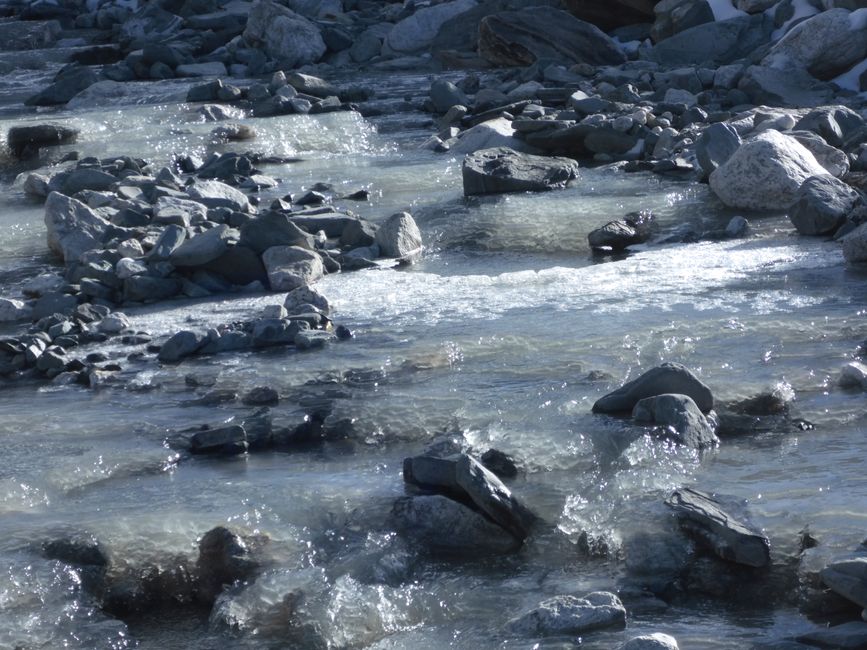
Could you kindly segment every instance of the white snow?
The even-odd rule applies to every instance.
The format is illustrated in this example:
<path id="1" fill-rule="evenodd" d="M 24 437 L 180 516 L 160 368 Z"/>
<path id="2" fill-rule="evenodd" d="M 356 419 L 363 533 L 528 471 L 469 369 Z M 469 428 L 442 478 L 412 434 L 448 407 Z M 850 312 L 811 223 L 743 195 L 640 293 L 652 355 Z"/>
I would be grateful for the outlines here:
<path id="1" fill-rule="evenodd" d="M 850 31 L 860 31 L 867 28 L 867 8 L 861 8 L 850 13 L 849 18 L 850 27 L 849 28 Z"/>
<path id="2" fill-rule="evenodd" d="M 773 32 L 771 40 L 776 41 L 783 37 L 788 32 L 791 27 L 801 20 L 820 13 L 818 9 L 809 3 L 809 0 L 793 0 L 792 4 L 794 11 L 792 18 L 787 21 L 778 29 Z"/>
<path id="3" fill-rule="evenodd" d="M 867 58 L 846 72 L 831 80 L 831 82 L 843 89 L 851 90 L 855 92 L 860 92 L 860 76 L 867 68 Z"/>
<path id="4" fill-rule="evenodd" d="M 712 10 L 715 21 L 723 21 L 738 17 L 747 15 L 745 12 L 735 9 L 731 0 L 707 0 Z"/>

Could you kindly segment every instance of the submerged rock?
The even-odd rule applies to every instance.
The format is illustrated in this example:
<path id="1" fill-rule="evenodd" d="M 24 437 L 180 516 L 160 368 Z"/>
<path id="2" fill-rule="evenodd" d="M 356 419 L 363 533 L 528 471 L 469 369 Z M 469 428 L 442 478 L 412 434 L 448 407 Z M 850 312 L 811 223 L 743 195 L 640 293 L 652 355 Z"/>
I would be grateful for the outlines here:
<path id="1" fill-rule="evenodd" d="M 608 413 L 631 412 L 639 401 L 646 398 L 669 393 L 688 395 L 704 414 L 713 408 L 713 396 L 709 388 L 688 369 L 680 363 L 665 363 L 652 369 L 598 400 L 593 406 L 593 413 Z"/>
<path id="2" fill-rule="evenodd" d="M 220 526 L 206 532 L 199 541 L 199 554 L 196 564 L 196 571 L 198 579 L 197 592 L 199 599 L 207 603 L 213 603 L 224 587 L 251 577 L 260 565 L 252 556 L 249 546 L 242 536 L 224 527 Z"/>
<path id="3" fill-rule="evenodd" d="M 764 567 L 770 564 L 770 544 L 768 538 L 740 521 L 724 510 L 717 501 L 707 494 L 691 488 L 676 489 L 665 503 L 675 510 L 682 528 L 724 560 L 753 567 Z"/>
<path id="4" fill-rule="evenodd" d="M 465 196 L 508 192 L 541 191 L 565 187 L 568 182 L 578 177 L 578 163 L 568 158 L 538 156 L 521 153 L 505 147 L 498 147 L 477 151 L 467 156 L 462 165 L 463 188 Z"/>
<path id="5" fill-rule="evenodd" d="M 623 627 L 626 623 L 626 611 L 618 596 L 608 592 L 593 592 L 581 598 L 569 595 L 559 596 L 543 601 L 538 607 L 511 621 L 508 626 L 513 633 L 525 636 L 537 637 L 552 636 L 571 636 L 583 634 L 594 630 L 611 627 Z"/>
<path id="6" fill-rule="evenodd" d="M 867 557 L 858 557 L 833 563 L 824 568 L 820 574 L 823 582 L 833 591 L 863 608 L 867 608 Z"/>

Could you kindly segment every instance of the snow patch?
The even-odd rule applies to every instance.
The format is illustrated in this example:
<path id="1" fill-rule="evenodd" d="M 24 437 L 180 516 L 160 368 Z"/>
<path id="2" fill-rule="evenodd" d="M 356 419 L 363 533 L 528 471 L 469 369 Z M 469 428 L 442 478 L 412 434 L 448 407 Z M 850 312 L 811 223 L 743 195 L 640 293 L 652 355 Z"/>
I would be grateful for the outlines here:
<path id="1" fill-rule="evenodd" d="M 820 13 L 818 9 L 808 2 L 810 0 L 793 0 L 792 5 L 794 12 L 793 16 L 778 29 L 773 32 L 771 40 L 776 41 L 780 39 L 795 25 L 800 21 L 804 19 Z"/>
<path id="2" fill-rule="evenodd" d="M 854 91 L 855 93 L 861 92 L 860 83 L 860 77 L 863 72 L 867 71 L 867 60 L 865 60 L 856 65 L 848 71 L 831 80 L 831 82 L 843 89 Z M 866 11 L 862 9 L 861 11 Z"/>
<path id="3" fill-rule="evenodd" d="M 867 28 L 867 8 L 861 8 L 850 13 L 849 20 L 850 25 L 849 28 L 850 31 L 860 31 Z"/>
<path id="4" fill-rule="evenodd" d="M 713 13 L 715 21 L 723 21 L 742 16 L 747 16 L 746 12 L 735 9 L 735 8 L 730 0 L 707 0 Z"/>

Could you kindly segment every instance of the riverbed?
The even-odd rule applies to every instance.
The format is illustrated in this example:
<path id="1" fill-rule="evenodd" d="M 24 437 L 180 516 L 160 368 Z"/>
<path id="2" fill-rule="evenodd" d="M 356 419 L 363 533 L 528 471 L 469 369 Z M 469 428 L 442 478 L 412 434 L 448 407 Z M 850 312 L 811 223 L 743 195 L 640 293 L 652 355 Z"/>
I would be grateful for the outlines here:
<path id="1" fill-rule="evenodd" d="M 61 148 L 99 156 L 133 154 L 162 165 L 176 155 L 231 149 L 298 158 L 298 162 L 262 167 L 281 184 L 262 195 L 262 202 L 326 181 L 342 196 L 366 188 L 370 201 L 335 203 L 376 222 L 405 209 L 417 220 L 427 249 L 417 264 L 325 276 L 316 286 L 332 302 L 334 319 L 354 331 L 356 337 L 307 354 L 283 349 L 196 358 L 161 367 L 153 356 L 128 360 L 135 348 L 112 342 L 84 346 L 76 353 L 103 352 L 122 366 L 116 380 L 96 389 L 37 382 L 0 383 L 0 445 L 0 648 L 126 648 L 304 647 L 292 625 L 274 609 L 287 593 L 304 592 L 306 613 L 333 648 L 484 648 L 575 647 L 577 640 L 558 639 L 541 645 L 508 635 L 506 622 L 551 596 L 617 589 L 624 584 L 630 538 L 673 527 L 663 499 L 686 484 L 743 503 L 755 524 L 768 535 L 776 563 L 797 553 L 799 533 L 808 528 L 825 557 L 846 553 L 863 540 L 867 528 L 863 394 L 838 388 L 839 369 L 867 336 L 865 273 L 845 266 L 837 243 L 798 236 L 784 214 L 747 214 L 752 232 L 746 239 L 644 245 L 618 258 L 595 257 L 585 243 L 588 232 L 633 210 L 652 209 L 662 235 L 723 229 L 731 216 L 703 184 L 604 167 L 582 169 L 579 179 L 564 191 L 464 199 L 458 157 L 419 148 L 434 129 L 403 98 L 424 96 L 429 80 L 423 75 L 393 74 L 370 78 L 381 115 L 366 118 L 354 112 L 241 120 L 258 131 L 257 140 L 241 145 L 209 145 L 210 123 L 201 122 L 194 106 L 176 102 L 178 87 L 148 84 L 111 104 L 49 114 L 82 131 L 78 143 Z M 434 444 L 505 452 L 517 459 L 522 473 L 509 486 L 545 523 L 513 557 L 453 560 L 429 557 L 400 539 L 390 522 L 390 506 L 403 493 L 402 460 Z M 211 613 L 181 608 L 119 621 L 102 614 L 88 599 L 73 568 L 40 556 L 40 543 L 71 530 L 85 530 L 100 540 L 113 560 L 134 566 L 178 556 L 195 558 L 197 538 L 218 524 L 269 538 L 270 563 L 253 585 L 226 593 Z M 682 362 L 710 386 L 718 402 L 735 402 L 772 389 L 792 396 L 791 415 L 814 424 L 814 429 L 755 432 L 700 454 L 639 434 L 628 421 L 590 413 L 594 400 L 663 361 Z M 727 599 L 700 597 L 647 607 L 628 605 L 628 629 L 590 634 L 582 640 L 587 648 L 609 648 L 640 632 L 666 632 L 685 648 L 741 648 L 788 639 L 815 626 L 790 603 L 736 605 Z M 188 458 L 169 443 L 175 431 L 192 426 L 242 420 L 253 410 L 238 400 L 214 400 L 219 391 L 243 395 L 256 386 L 271 386 L 282 398 L 272 410 L 275 424 L 289 425 L 322 408 L 347 431 L 343 439 L 294 452 L 263 452 L 230 459 Z M 0 203 L 0 277 L 6 294 L 53 266 L 44 239 L 41 206 L 25 196 L 17 184 L 4 186 Z M 197 329 L 254 317 L 283 296 L 264 294 L 169 302 L 126 310 L 134 327 L 159 339 L 183 328 Z M 7 108 L 0 130 L 47 117 L 15 115 Z M 585 552 L 582 534 L 607 548 L 603 554 Z"/>

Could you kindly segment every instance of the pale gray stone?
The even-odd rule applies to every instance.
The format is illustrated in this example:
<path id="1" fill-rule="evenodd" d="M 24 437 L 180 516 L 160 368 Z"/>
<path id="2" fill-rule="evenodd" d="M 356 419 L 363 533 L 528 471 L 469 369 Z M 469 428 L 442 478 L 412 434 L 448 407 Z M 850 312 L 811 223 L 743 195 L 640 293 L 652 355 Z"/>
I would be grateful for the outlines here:
<path id="1" fill-rule="evenodd" d="M 89 250 L 100 248 L 109 223 L 95 212 L 79 201 L 57 192 L 51 192 L 46 200 L 44 221 L 47 229 L 47 243 L 50 250 L 67 262 L 77 261 L 81 254 Z"/>
<path id="2" fill-rule="evenodd" d="M 654 634 L 636 636 L 619 646 L 618 650 L 679 650 L 678 644 L 675 638 L 667 634 L 661 633 L 652 633 Z"/>
<path id="3" fill-rule="evenodd" d="M 267 54 L 285 67 L 291 69 L 301 65 L 318 61 L 325 53 L 327 49 L 320 32 L 314 23 L 289 9 L 269 0 L 259 0 L 252 6 L 243 36 L 249 44 L 262 46 Z"/>
<path id="4" fill-rule="evenodd" d="M 656 424 L 663 428 L 662 435 L 680 444 L 699 450 L 715 446 L 720 442 L 711 425 L 690 397 L 676 394 L 664 394 L 640 400 L 634 407 L 632 415 L 637 422 Z"/>
<path id="5" fill-rule="evenodd" d="M 270 286 L 273 291 L 289 291 L 318 281 L 325 273 L 321 258 L 317 253 L 297 246 L 276 246 L 266 250 L 261 257 L 267 272 Z"/>
<path id="6" fill-rule="evenodd" d="M 405 53 L 412 53 L 429 47 L 445 22 L 452 18 L 473 8 L 477 5 L 477 0 L 452 0 L 452 1 L 421 8 L 395 24 L 394 28 L 388 33 L 386 40 L 388 47 L 396 52 Z"/>
<path id="7" fill-rule="evenodd" d="M 381 253 L 384 257 L 399 258 L 403 259 L 417 256 L 421 251 L 423 244 L 421 234 L 413 217 L 408 212 L 401 212 L 392 215 L 377 229 L 375 236 L 375 243 L 379 246 Z"/>
<path id="8" fill-rule="evenodd" d="M 579 164 L 571 158 L 539 156 L 522 153 L 506 147 L 497 147 L 477 151 L 467 156 L 462 165 L 462 172 L 464 192 L 465 196 L 509 192 L 540 191 L 563 188 L 572 180 L 578 178 Z"/>
<path id="9" fill-rule="evenodd" d="M 607 592 L 593 592 L 581 598 L 569 595 L 558 596 L 541 602 L 538 607 L 509 622 L 509 630 L 519 635 L 535 637 L 556 636 L 574 636 L 602 628 L 626 626 L 626 610 L 617 596 Z"/>

